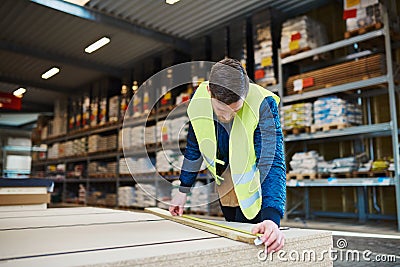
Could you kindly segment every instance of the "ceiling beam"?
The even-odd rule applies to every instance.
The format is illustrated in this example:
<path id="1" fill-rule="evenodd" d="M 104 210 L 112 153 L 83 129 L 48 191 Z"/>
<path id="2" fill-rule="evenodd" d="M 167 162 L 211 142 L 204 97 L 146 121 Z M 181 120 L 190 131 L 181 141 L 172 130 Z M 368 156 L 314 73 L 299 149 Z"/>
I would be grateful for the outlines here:
<path id="1" fill-rule="evenodd" d="M 3 82 L 14 84 L 21 86 L 35 87 L 41 89 L 54 92 L 66 93 L 70 93 L 76 91 L 76 88 L 64 87 L 62 86 L 52 85 L 45 82 L 42 82 L 30 80 L 19 77 L 9 76 L 2 73 L 0 73 L 0 81 Z"/>
<path id="2" fill-rule="evenodd" d="M 126 31 L 131 33 L 149 38 L 159 42 L 163 43 L 168 46 L 189 54 L 191 52 L 191 48 L 190 43 L 186 40 L 169 35 L 152 29 L 148 28 L 108 15 L 77 5 L 59 0 L 30 0 L 33 2 L 40 5 L 50 8 L 84 19 L 99 23 Z"/>
<path id="3" fill-rule="evenodd" d="M 79 59 L 65 56 L 60 54 L 30 47 L 20 45 L 2 40 L 0 40 L 0 49 L 16 53 L 34 57 L 71 65 L 85 68 L 97 71 L 118 77 L 121 77 L 123 73 L 122 69 L 112 67 L 86 60 Z"/>

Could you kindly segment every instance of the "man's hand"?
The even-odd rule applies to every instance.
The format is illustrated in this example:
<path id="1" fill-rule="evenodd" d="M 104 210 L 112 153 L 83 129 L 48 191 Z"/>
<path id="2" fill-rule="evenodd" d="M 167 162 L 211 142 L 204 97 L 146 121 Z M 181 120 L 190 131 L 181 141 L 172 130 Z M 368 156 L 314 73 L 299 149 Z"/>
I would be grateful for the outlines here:
<path id="1" fill-rule="evenodd" d="M 171 215 L 176 216 L 178 215 L 181 216 L 183 215 L 183 208 L 187 200 L 187 194 L 178 191 L 174 197 L 171 201 L 169 209 Z"/>
<path id="2" fill-rule="evenodd" d="M 265 245 L 265 252 L 268 253 L 279 251 L 284 245 L 284 239 L 285 239 L 283 234 L 278 227 L 273 221 L 269 220 L 264 220 L 263 222 L 259 223 L 252 229 L 252 233 L 255 234 L 260 233 L 264 235 L 260 237 L 262 238 L 261 239 Z"/>

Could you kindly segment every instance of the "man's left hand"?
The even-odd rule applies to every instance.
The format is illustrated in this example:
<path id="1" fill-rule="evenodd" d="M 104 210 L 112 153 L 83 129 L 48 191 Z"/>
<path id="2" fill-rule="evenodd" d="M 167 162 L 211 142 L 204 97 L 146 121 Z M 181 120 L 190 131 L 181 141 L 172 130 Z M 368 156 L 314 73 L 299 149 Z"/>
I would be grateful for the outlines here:
<path id="1" fill-rule="evenodd" d="M 273 221 L 269 220 L 264 220 L 264 221 L 255 225 L 251 232 L 254 234 L 260 233 L 262 234 L 261 239 L 265 245 L 265 252 L 268 253 L 279 251 L 284 245 L 284 241 L 285 239 L 283 234 L 277 225 Z"/>

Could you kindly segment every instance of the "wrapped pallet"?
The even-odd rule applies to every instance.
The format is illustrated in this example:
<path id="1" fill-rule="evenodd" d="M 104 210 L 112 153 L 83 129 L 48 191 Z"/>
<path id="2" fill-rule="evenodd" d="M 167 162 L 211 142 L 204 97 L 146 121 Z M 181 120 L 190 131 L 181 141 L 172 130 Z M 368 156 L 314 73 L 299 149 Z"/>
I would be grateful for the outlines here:
<path id="1" fill-rule="evenodd" d="M 296 128 L 299 128 L 311 126 L 312 122 L 312 118 L 313 110 L 312 112 L 313 105 L 310 103 L 300 103 L 291 105 L 283 106 L 280 111 L 281 115 L 281 119 L 282 127 L 285 130 Z"/>
<path id="2" fill-rule="evenodd" d="M 351 37 L 354 30 L 357 33 L 361 34 L 367 31 L 366 27 L 375 26 L 372 28 L 378 28 L 382 27 L 382 12 L 381 7 L 378 0 L 364 0 L 356 1 L 344 0 L 344 13 L 343 17 L 346 21 L 346 28 L 347 32 L 345 38 Z"/>
<path id="3" fill-rule="evenodd" d="M 285 54 L 290 53 L 294 51 L 299 51 L 311 49 L 321 46 L 327 43 L 327 39 L 325 27 L 320 23 L 314 20 L 309 17 L 304 15 L 296 18 L 290 19 L 283 23 L 282 27 L 281 46 L 281 58 Z"/>

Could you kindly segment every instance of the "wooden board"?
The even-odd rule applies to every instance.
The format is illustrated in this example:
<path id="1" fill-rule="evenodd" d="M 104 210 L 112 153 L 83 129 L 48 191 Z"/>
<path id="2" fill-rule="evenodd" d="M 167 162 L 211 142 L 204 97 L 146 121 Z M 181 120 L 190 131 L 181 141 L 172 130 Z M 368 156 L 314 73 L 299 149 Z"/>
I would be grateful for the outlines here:
<path id="1" fill-rule="evenodd" d="M 16 218 L 0 219 L 0 230 L 34 229 L 36 228 L 78 226 L 98 225 L 105 224 L 115 224 L 142 221 L 146 221 L 163 220 L 163 219 L 154 215 L 146 213 L 137 213 L 128 212 L 124 213 L 110 213 L 100 214 L 96 213 L 90 214 L 85 214 L 66 216 L 60 216 L 44 217 L 40 216 L 36 217 L 20 217 Z"/>
<path id="2" fill-rule="evenodd" d="M 385 58 L 383 54 L 378 54 L 331 66 L 289 77 L 286 83 L 287 94 L 290 95 L 319 89 L 323 88 L 327 88 L 338 85 L 362 80 L 380 76 L 386 74 L 386 69 Z M 297 91 L 294 90 L 294 81 L 300 79 L 304 79 L 307 78 L 314 78 L 314 85 L 306 87 L 301 90 Z"/>
<path id="3" fill-rule="evenodd" d="M 2 225 L 20 227 L 31 225 L 31 227 L 11 230 L 0 230 L 0 266 L 96 266 L 100 267 L 115 266 L 225 266 L 235 267 L 248 266 L 293 266 L 293 262 L 283 262 L 276 259 L 263 262 L 257 258 L 257 254 L 263 246 L 258 247 L 248 244 L 231 240 L 149 214 L 93 208 L 69 208 L 40 211 L 35 215 L 31 212 L 25 217 L 19 212 L 6 212 L 17 216 L 1 217 L 0 221 Z M 288 251 L 293 250 L 313 249 L 317 253 L 332 247 L 332 238 L 329 232 L 295 229 L 291 229 L 284 232 L 286 239 L 286 244 L 284 248 Z M 321 262 L 295 262 L 296 266 L 332 266 L 332 261 L 327 257 Z M 254 225 L 217 221 L 244 230 L 250 230 Z M 79 225 L 83 223 L 91 223 L 95 221 L 106 224 Z M 56 225 L 57 222 L 70 225 Z M 42 228 L 32 228 L 33 224 Z M 107 224 L 108 220 L 113 223 Z"/>
<path id="4" fill-rule="evenodd" d="M 166 220 L 161 221 L 157 221 L 137 222 L 107 225 L 83 226 L 48 228 L 0 231 L 0 259 L 27 257 L 37 255 L 46 255 L 84 251 L 115 248 L 140 246 L 170 242 L 179 242 L 185 240 L 193 240 L 214 238 L 218 236 L 211 234 Z"/>
<path id="5" fill-rule="evenodd" d="M 22 258 L 10 261 L 0 261 L 0 267 L 6 266 L 11 267 L 42 266 L 40 267 L 51 266 L 49 267 L 85 266 L 140 266 L 140 262 L 148 267 L 151 261 L 149 258 L 158 258 L 159 266 L 164 266 L 166 260 L 170 261 L 169 266 L 174 266 L 173 262 L 177 262 L 182 256 L 195 255 L 202 251 L 204 255 L 210 254 L 229 247 L 242 245 L 241 243 L 220 237 L 211 239 L 195 240 L 161 244 L 154 244 L 146 246 L 142 246 L 114 249 L 81 252 L 64 254 L 48 255 L 40 257 L 30 258 Z M 224 258 L 221 259 L 221 263 L 224 259 Z"/>
<path id="6" fill-rule="evenodd" d="M 156 215 L 169 220 L 198 229 L 221 236 L 234 240 L 244 242 L 250 244 L 254 244 L 254 239 L 255 241 L 256 236 L 242 233 L 232 230 L 226 229 L 213 225 L 196 221 L 179 216 L 173 216 L 167 211 L 162 209 L 156 208 L 146 208 L 145 211 Z"/>
<path id="7" fill-rule="evenodd" d="M 78 207 L 74 208 L 53 208 L 45 210 L 36 211 L 16 211 L 0 212 L 0 220 L 6 218 L 6 219 L 10 218 L 27 217 L 32 217 L 55 216 L 68 216 L 84 214 L 98 214 L 119 213 L 123 213 L 123 211 L 108 209 L 89 207 Z"/>

